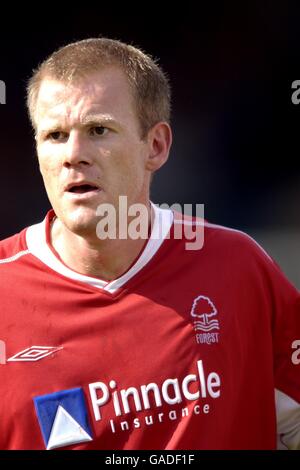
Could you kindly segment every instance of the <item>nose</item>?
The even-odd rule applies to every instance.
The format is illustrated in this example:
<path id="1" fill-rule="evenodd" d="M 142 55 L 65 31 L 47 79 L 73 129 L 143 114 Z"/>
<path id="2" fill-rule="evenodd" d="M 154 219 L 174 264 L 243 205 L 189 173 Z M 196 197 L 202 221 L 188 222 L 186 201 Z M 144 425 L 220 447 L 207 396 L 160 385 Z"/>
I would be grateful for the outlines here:
<path id="1" fill-rule="evenodd" d="M 64 150 L 64 158 L 63 165 L 68 168 L 76 166 L 86 166 L 92 164 L 92 158 L 89 152 L 89 147 L 87 142 L 84 137 L 78 132 L 72 130 L 69 135 Z"/>

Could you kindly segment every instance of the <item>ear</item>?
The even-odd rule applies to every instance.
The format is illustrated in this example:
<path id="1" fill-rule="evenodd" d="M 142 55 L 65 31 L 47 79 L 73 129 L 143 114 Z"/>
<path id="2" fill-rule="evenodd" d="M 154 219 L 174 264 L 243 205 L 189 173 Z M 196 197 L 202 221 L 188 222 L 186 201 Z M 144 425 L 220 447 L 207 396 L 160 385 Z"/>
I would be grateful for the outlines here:
<path id="1" fill-rule="evenodd" d="M 169 154 L 170 149 L 172 142 L 172 132 L 170 127 L 167 122 L 159 122 L 152 127 L 148 133 L 147 139 L 149 148 L 148 156 L 146 162 L 146 169 L 152 172 L 157 170 L 167 161 Z"/>

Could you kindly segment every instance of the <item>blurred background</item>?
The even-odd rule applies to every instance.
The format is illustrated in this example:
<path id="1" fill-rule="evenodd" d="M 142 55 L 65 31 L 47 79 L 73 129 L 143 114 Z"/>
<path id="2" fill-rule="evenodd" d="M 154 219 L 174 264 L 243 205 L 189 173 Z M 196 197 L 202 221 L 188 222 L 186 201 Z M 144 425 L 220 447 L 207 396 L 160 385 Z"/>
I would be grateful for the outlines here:
<path id="1" fill-rule="evenodd" d="M 297 155 L 300 130 L 300 106 L 292 103 L 292 81 L 300 79 L 299 18 L 300 8 L 290 2 L 255 1 L 235 2 L 200 2 L 169 5 L 155 3 L 146 3 L 136 7 L 107 4 L 74 6 L 63 16 L 60 7 L 52 5 L 44 9 L 38 20 L 25 20 L 19 6 L 11 24 L 6 16 L 1 19 L 0 42 L 0 79 L 6 83 L 6 105 L 0 105 L 0 153 L 1 157 L 0 214 L 0 240 L 31 224 L 42 220 L 49 206 L 37 165 L 33 137 L 25 107 L 25 86 L 33 68 L 57 48 L 71 41 L 100 35 L 122 40 L 138 46 L 154 56 L 170 77 L 173 91 L 173 107 L 172 122 L 175 138 L 169 162 L 153 180 L 152 200 L 157 203 L 205 204 L 205 216 L 209 221 L 247 231 L 275 258 L 291 281 L 300 288 L 300 215 L 298 209 L 300 198 L 300 160 Z"/>

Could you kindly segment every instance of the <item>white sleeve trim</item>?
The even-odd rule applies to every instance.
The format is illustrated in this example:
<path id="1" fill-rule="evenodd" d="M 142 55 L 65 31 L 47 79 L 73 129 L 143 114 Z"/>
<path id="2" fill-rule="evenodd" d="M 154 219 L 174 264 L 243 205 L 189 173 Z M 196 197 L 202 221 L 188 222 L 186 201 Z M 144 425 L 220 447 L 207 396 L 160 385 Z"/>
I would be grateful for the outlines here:
<path id="1" fill-rule="evenodd" d="M 277 448 L 281 450 L 285 449 L 296 450 L 300 450 L 300 404 L 290 397 L 279 390 L 275 390 L 275 397 L 277 421 Z"/>
<path id="2" fill-rule="evenodd" d="M 0 259 L 0 264 L 10 263 L 15 261 L 19 259 L 21 257 L 30 253 L 30 251 L 28 250 L 23 250 L 10 257 L 2 259 Z"/>

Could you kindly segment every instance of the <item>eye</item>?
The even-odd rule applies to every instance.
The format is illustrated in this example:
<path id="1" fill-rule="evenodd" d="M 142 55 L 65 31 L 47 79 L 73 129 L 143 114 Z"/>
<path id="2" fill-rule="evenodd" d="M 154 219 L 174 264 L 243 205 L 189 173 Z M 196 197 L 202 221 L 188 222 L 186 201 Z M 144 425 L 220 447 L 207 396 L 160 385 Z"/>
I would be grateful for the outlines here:
<path id="1" fill-rule="evenodd" d="M 95 126 L 90 129 L 90 134 L 96 136 L 101 136 L 105 135 L 108 130 L 108 128 L 101 126 Z"/>
<path id="2" fill-rule="evenodd" d="M 48 139 L 55 141 L 60 141 L 66 138 L 67 136 L 67 134 L 63 132 L 57 131 L 56 131 L 49 133 L 47 136 Z"/>

